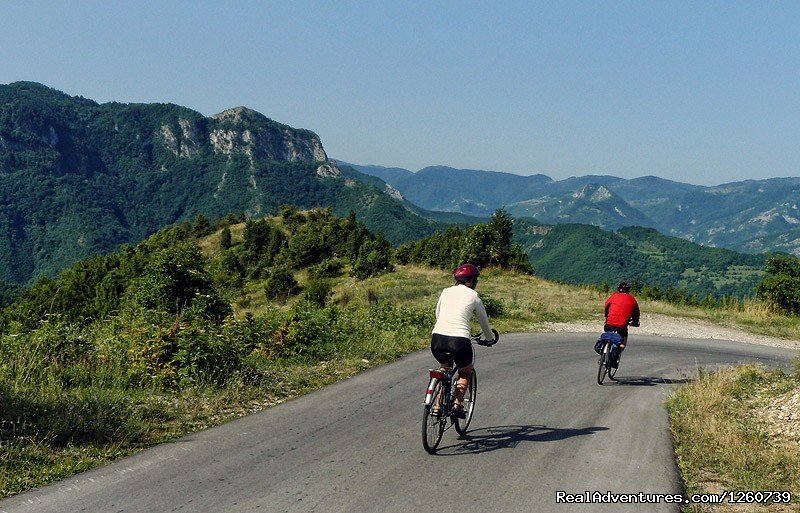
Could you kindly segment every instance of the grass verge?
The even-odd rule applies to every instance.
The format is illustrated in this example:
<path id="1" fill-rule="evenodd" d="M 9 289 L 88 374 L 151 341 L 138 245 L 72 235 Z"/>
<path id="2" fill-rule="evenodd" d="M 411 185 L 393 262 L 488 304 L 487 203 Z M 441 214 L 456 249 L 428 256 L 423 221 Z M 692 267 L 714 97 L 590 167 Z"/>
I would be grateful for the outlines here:
<path id="1" fill-rule="evenodd" d="M 800 500 L 800 428 L 785 415 L 776 415 L 774 410 L 793 406 L 788 400 L 800 389 L 800 377 L 757 366 L 746 365 L 711 373 L 702 373 L 696 382 L 678 389 L 667 401 L 677 460 L 682 473 L 688 494 L 705 493 L 719 494 L 726 491 L 791 491 L 795 503 L 790 505 L 774 504 L 724 504 L 687 506 L 684 511 L 693 513 L 708 512 L 726 512 L 797 511 Z"/>

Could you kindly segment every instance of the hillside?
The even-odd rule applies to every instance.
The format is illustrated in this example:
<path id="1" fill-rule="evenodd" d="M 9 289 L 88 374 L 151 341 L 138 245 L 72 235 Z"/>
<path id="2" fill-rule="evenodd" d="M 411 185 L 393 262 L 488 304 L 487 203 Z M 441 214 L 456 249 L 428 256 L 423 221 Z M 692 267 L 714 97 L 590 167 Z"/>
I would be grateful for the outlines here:
<path id="1" fill-rule="evenodd" d="M 290 204 L 306 208 L 323 206 L 344 217 L 352 209 L 370 230 L 381 232 L 394 244 L 434 232 L 436 215 L 410 204 L 384 183 L 351 169 L 343 169 L 328 158 L 318 136 L 310 131 L 288 127 L 246 107 L 232 108 L 209 118 L 179 105 L 99 103 L 80 97 L 72 97 L 37 83 L 21 82 L 0 86 L 0 281 L 25 283 L 42 274 L 53 275 L 71 263 L 96 254 L 107 254 L 123 244 L 136 243 L 166 225 L 197 218 L 218 219 L 230 213 L 247 217 L 276 213 L 281 205 Z M 468 222 L 465 217 L 449 215 L 445 219 Z"/>
<path id="2" fill-rule="evenodd" d="M 662 289 L 678 289 L 696 295 L 701 299 L 708 295 L 719 297 L 728 295 L 740 297 L 752 295 L 755 287 L 762 277 L 766 256 L 737 253 L 726 249 L 702 247 L 682 239 L 662 235 L 653 229 L 643 228 L 624 228 L 612 233 L 593 226 L 572 224 L 548 225 L 527 219 L 518 219 L 514 225 L 514 241 L 519 243 L 528 255 L 536 273 L 543 278 L 578 284 L 611 284 L 624 280 Z"/>
<path id="3" fill-rule="evenodd" d="M 516 217 L 531 216 L 544 223 L 585 223 L 612 230 L 628 226 L 643 226 L 655 228 L 662 233 L 686 239 L 703 245 L 721 247 L 747 252 L 779 251 L 800 254 L 800 212 L 797 200 L 800 189 L 800 178 L 793 177 L 737 182 L 710 187 L 687 184 L 650 176 L 628 180 L 612 176 L 588 175 L 556 181 L 544 175 L 523 176 L 493 171 L 456 169 L 439 166 L 412 173 L 399 170 L 383 174 L 383 179 L 412 201 L 423 207 L 487 216 L 500 206 Z M 352 165 L 364 173 L 377 173 L 374 167 Z"/>

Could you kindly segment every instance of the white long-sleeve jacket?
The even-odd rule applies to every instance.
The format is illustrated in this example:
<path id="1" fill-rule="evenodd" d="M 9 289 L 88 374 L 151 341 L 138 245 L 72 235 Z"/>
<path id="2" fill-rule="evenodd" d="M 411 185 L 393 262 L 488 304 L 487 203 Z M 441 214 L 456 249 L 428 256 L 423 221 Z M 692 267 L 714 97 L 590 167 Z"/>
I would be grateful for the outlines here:
<path id="1" fill-rule="evenodd" d="M 473 313 L 477 316 L 478 321 L 483 331 L 483 338 L 488 341 L 495 340 L 492 331 L 485 308 L 476 291 L 464 285 L 454 285 L 443 290 L 439 298 L 436 308 L 436 322 L 431 332 L 443 335 L 469 338 L 471 334 L 471 327 L 470 323 Z"/>

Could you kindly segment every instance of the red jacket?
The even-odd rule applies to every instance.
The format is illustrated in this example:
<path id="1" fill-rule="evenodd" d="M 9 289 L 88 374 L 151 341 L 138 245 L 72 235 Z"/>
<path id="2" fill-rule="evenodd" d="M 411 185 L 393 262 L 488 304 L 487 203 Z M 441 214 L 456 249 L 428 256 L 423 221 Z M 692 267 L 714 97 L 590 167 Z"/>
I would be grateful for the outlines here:
<path id="1" fill-rule="evenodd" d="M 605 302 L 605 312 L 606 324 L 617 327 L 626 327 L 630 321 L 633 324 L 638 324 L 640 313 L 638 304 L 634 296 L 628 293 L 617 292 L 611 295 Z"/>

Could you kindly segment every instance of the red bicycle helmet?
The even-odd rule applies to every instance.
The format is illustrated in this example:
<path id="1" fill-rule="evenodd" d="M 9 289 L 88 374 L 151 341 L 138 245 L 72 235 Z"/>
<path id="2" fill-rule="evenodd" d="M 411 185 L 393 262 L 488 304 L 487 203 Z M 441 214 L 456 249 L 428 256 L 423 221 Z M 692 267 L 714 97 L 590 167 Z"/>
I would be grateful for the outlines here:
<path id="1" fill-rule="evenodd" d="M 471 264 L 467 263 L 468 264 L 463 264 L 454 270 L 453 274 L 456 281 L 461 283 L 468 282 L 474 279 L 477 279 L 480 273 L 477 267 Z"/>

